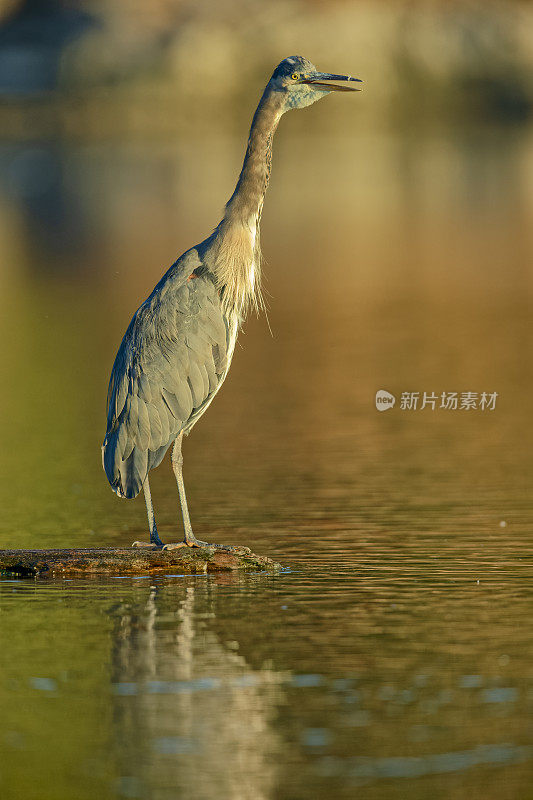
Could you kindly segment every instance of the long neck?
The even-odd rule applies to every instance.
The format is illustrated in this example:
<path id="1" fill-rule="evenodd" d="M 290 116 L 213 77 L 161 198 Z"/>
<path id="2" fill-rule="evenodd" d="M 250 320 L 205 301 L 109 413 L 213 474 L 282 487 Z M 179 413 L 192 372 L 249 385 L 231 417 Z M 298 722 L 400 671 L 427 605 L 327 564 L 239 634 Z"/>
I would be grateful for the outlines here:
<path id="1" fill-rule="evenodd" d="M 224 307 L 228 313 L 234 313 L 241 321 L 250 303 L 258 307 L 262 304 L 260 290 L 260 260 L 259 225 L 264 197 L 270 178 L 273 136 L 283 111 L 283 99 L 278 92 L 273 92 L 267 87 L 260 101 L 253 118 L 243 165 L 236 187 L 225 208 L 224 216 L 215 233 L 214 262 L 213 270 Z"/>
<path id="2" fill-rule="evenodd" d="M 267 189 L 271 171 L 272 145 L 273 136 L 283 112 L 283 99 L 280 93 L 271 91 L 267 88 L 260 101 L 253 118 L 243 165 L 235 190 L 226 206 L 225 219 L 247 223 L 252 219 L 260 219 L 264 196 Z"/>

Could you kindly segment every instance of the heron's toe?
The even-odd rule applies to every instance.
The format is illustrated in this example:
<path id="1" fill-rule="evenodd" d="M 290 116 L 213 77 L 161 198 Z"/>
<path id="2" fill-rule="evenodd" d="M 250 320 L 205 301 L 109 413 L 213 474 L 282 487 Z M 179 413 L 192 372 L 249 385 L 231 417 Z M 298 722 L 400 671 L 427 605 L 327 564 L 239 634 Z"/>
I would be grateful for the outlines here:
<path id="1" fill-rule="evenodd" d="M 139 548 L 141 548 L 158 549 L 156 545 L 150 542 L 136 541 L 132 542 L 132 547 Z"/>
<path id="2" fill-rule="evenodd" d="M 163 550 L 171 550 L 184 547 L 197 548 L 205 548 L 222 550 L 227 551 L 234 551 L 233 546 L 209 543 L 195 538 L 194 540 L 190 540 L 177 543 L 171 543 L 163 545 Z"/>
<path id="3" fill-rule="evenodd" d="M 185 542 L 180 542 L 178 543 L 170 543 L 163 545 L 163 550 L 172 550 L 180 548 L 185 547 L 187 546 Z"/>

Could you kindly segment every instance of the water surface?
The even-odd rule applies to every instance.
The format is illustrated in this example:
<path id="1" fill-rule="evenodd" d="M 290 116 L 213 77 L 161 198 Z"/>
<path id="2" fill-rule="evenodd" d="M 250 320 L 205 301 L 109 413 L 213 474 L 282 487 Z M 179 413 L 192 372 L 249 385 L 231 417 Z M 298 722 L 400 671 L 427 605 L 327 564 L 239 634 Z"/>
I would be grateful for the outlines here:
<path id="1" fill-rule="evenodd" d="M 532 599 L 531 295 L 533 139 L 490 131 L 419 139 L 381 134 L 352 139 L 296 139 L 285 122 L 280 131 L 262 232 L 272 337 L 264 319 L 249 319 L 224 388 L 184 446 L 185 472 L 195 533 L 201 538 L 247 545 L 280 561 L 286 569 L 277 575 L 50 581 L 0 580 L 0 790 L 2 797 L 41 800 L 71 798 L 331 798 L 528 798 L 532 779 Z M 0 147 L 1 374 L 1 547 L 124 545 L 147 534 L 143 501 L 121 502 L 108 489 L 100 464 L 106 386 L 113 356 L 132 312 L 175 257 L 213 228 L 238 168 L 243 142 L 202 140 L 175 146 L 132 143 L 56 147 L 43 142 Z M 498 392 L 495 410 L 400 409 L 402 392 Z M 167 460 L 151 479 L 161 537 L 179 537 L 177 493 Z M 373 400 L 378 388 L 396 394 L 395 409 L 379 414 Z"/>

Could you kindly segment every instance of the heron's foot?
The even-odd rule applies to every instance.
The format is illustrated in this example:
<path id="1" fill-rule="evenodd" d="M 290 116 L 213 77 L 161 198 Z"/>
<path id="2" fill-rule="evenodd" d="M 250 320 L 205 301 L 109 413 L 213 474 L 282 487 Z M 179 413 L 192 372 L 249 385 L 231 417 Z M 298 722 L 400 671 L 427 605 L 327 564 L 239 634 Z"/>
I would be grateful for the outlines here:
<path id="1" fill-rule="evenodd" d="M 149 548 L 155 550 L 163 548 L 163 543 L 160 538 L 156 527 L 154 522 L 154 525 L 150 524 L 150 538 L 149 542 L 136 541 L 132 543 L 132 547 Z"/>
<path id="2" fill-rule="evenodd" d="M 178 543 L 169 543 L 164 545 L 162 549 L 164 550 L 168 550 L 168 551 L 180 548 L 187 547 L 187 544 L 184 542 L 180 542 Z"/>
<path id="3" fill-rule="evenodd" d="M 233 547 L 226 545 L 208 543 L 195 538 L 177 543 L 171 543 L 163 545 L 163 550 L 171 550 L 184 547 L 201 548 L 214 548 L 229 551 L 234 551 Z"/>
<path id="4" fill-rule="evenodd" d="M 132 544 L 132 547 L 137 548 L 144 548 L 153 550 L 157 550 L 163 547 L 162 543 L 158 545 L 157 543 L 153 542 L 134 541 Z"/>

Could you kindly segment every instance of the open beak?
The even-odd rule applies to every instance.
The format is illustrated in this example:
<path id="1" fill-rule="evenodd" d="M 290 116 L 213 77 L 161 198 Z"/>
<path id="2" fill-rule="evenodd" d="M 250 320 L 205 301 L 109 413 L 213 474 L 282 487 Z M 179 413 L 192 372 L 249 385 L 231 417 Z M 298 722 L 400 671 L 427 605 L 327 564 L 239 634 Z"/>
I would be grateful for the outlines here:
<path id="1" fill-rule="evenodd" d="M 300 82 L 328 91 L 360 91 L 361 87 L 350 85 L 353 83 L 362 83 L 361 79 L 340 75 L 325 73 L 313 73 L 305 78 Z"/>

